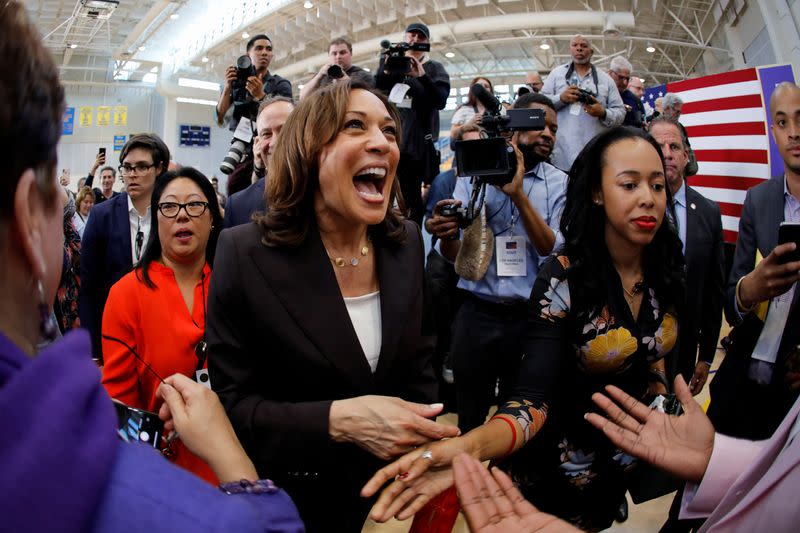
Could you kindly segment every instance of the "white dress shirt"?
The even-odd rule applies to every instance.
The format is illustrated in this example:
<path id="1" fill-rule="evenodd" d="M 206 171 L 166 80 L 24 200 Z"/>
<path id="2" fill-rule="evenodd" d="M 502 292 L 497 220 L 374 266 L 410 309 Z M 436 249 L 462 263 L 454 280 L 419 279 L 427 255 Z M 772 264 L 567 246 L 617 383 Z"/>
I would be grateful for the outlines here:
<path id="1" fill-rule="evenodd" d="M 140 216 L 134 205 L 129 195 L 127 198 L 131 238 L 131 257 L 134 265 L 138 263 L 143 253 L 149 238 L 151 223 L 151 219 L 150 206 L 148 206 L 144 216 Z M 143 234 L 142 245 L 137 256 L 136 235 L 140 230 Z"/>

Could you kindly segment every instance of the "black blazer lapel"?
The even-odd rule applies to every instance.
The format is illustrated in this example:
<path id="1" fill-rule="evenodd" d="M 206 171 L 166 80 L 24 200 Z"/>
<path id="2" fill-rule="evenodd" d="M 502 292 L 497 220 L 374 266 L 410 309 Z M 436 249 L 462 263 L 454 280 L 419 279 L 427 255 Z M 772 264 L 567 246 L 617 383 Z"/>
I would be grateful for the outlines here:
<path id="1" fill-rule="evenodd" d="M 331 265 L 316 228 L 312 228 L 305 243 L 297 247 L 285 247 L 269 248 L 260 245 L 251 252 L 251 257 L 264 279 L 282 303 L 285 309 L 305 335 L 324 357 L 363 394 L 371 391 L 373 380 L 370 368 L 353 327 Z"/>
<path id="2" fill-rule="evenodd" d="M 382 341 L 380 358 L 376 370 L 376 378 L 378 382 L 390 368 L 393 360 L 396 356 L 401 334 L 405 326 L 411 303 L 415 300 L 414 295 L 419 286 L 415 286 L 412 272 L 408 272 L 409 260 L 406 253 L 409 246 L 383 246 L 376 248 L 376 256 L 380 293 L 381 307 Z"/>
<path id="3" fill-rule="evenodd" d="M 117 246 L 117 252 L 120 259 L 120 267 L 126 267 L 129 271 L 133 264 L 132 247 L 130 229 L 130 224 L 127 199 L 128 199 L 128 194 L 119 194 L 111 200 L 116 202 L 113 212 L 112 221 L 112 227 L 110 228 L 109 237 L 112 246 Z"/>

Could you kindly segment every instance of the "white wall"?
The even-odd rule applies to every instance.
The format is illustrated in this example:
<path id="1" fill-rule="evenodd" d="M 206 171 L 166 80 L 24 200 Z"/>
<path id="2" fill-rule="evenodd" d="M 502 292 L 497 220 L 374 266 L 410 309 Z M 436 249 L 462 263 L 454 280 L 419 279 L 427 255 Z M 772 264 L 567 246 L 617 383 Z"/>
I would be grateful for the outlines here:
<path id="1" fill-rule="evenodd" d="M 72 177 L 70 188 L 76 189 L 78 179 L 86 176 L 94 162 L 100 146 L 106 148 L 106 164 L 116 168 L 119 164 L 119 151 L 114 151 L 113 142 L 114 135 L 125 135 L 127 140 L 131 134 L 146 132 L 159 132 L 163 120 L 159 115 L 158 100 L 162 98 L 149 88 L 104 85 L 92 86 L 66 85 L 66 107 L 75 107 L 75 120 L 73 134 L 62 136 L 58 149 L 58 169 L 69 169 Z M 109 106 L 124 105 L 128 107 L 127 122 L 126 126 L 97 126 L 96 107 L 104 105 Z M 81 127 L 79 121 L 79 110 L 80 106 L 92 106 L 94 110 L 92 125 L 87 127 Z M 122 182 L 118 179 L 114 186 L 115 190 L 122 190 Z"/>

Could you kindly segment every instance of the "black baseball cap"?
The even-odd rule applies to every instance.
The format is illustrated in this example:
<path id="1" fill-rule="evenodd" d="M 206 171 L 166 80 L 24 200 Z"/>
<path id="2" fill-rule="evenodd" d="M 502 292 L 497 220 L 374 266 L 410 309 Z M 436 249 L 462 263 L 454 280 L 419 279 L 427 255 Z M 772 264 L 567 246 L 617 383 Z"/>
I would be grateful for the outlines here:
<path id="1" fill-rule="evenodd" d="M 417 31 L 423 34 L 427 38 L 425 39 L 430 39 L 430 33 L 428 28 L 424 23 L 414 22 L 416 23 L 409 24 L 405 30 L 406 33 L 413 31 Z"/>

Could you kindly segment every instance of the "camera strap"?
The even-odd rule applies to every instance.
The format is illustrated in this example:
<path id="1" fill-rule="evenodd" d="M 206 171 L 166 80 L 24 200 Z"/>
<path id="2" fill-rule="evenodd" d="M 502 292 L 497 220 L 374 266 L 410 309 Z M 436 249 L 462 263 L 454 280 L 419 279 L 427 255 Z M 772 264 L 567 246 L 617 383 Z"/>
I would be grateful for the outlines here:
<path id="1" fill-rule="evenodd" d="M 590 64 L 592 77 L 595 87 L 595 91 L 599 92 L 599 80 L 596 67 L 592 64 Z M 575 71 L 574 62 L 570 62 L 565 78 L 567 85 L 570 85 L 570 80 L 572 76 Z"/>

